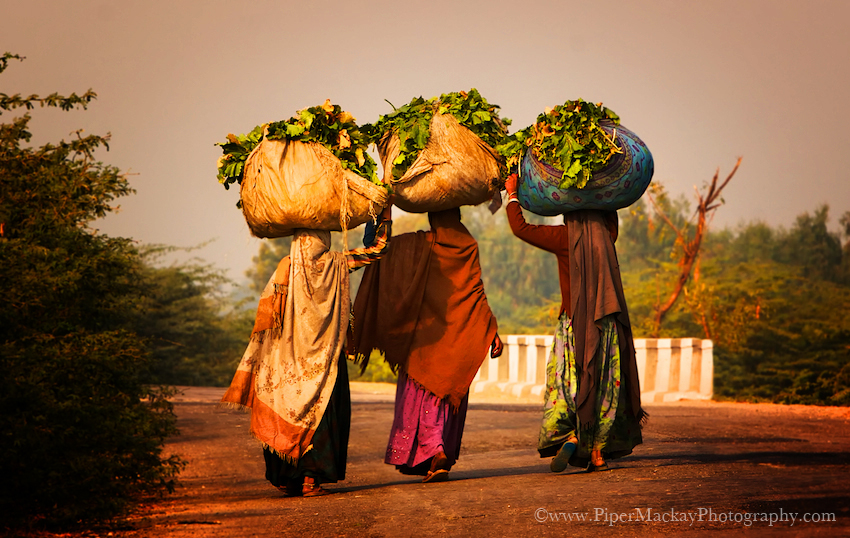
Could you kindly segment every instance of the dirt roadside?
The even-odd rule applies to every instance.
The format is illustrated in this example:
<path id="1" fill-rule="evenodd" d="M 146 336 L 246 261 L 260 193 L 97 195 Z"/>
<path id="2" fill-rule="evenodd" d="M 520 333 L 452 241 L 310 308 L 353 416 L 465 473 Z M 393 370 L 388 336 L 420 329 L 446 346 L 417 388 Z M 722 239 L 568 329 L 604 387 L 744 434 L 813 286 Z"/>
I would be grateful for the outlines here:
<path id="1" fill-rule="evenodd" d="M 592 474 L 576 468 L 554 475 L 535 451 L 541 405 L 473 397 L 467 418 L 461 457 L 446 483 L 426 484 L 399 474 L 382 462 L 392 418 L 394 385 L 352 383 L 353 413 L 347 480 L 327 487 L 336 494 L 313 499 L 285 498 L 265 481 L 262 452 L 248 433 L 248 415 L 221 409 L 215 405 L 225 389 L 185 388 L 175 401 L 181 435 L 170 440 L 166 450 L 182 455 L 188 462 L 176 493 L 131 518 L 124 530 L 115 529 L 111 535 L 131 537 L 366 536 L 370 537 L 421 536 L 559 536 L 585 534 L 608 536 L 670 535 L 850 536 L 850 409 L 704 402 L 649 405 L 650 420 L 644 431 L 644 442 L 632 456 L 611 462 L 612 471 Z"/>

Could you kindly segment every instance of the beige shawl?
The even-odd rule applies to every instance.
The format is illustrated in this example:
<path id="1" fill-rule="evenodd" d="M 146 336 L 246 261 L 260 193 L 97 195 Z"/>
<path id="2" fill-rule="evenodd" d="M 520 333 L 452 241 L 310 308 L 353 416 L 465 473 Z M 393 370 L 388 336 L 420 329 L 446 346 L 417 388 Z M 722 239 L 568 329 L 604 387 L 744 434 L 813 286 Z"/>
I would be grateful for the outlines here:
<path id="1" fill-rule="evenodd" d="M 288 461 L 294 462 L 309 449 L 313 435 L 327 407 L 337 375 L 338 361 L 344 345 L 350 309 L 348 268 L 344 254 L 330 251 L 330 232 L 300 229 L 295 232 L 289 257 L 283 259 L 262 293 L 253 334 L 229 389 L 222 400 L 223 404 L 252 408 L 251 432 L 261 443 Z"/>

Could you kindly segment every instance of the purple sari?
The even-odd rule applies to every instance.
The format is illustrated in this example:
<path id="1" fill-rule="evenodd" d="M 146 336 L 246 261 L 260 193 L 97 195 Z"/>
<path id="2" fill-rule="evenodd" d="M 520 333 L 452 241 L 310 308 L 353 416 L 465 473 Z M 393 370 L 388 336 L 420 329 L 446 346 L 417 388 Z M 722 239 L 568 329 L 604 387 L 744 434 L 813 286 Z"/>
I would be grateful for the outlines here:
<path id="1" fill-rule="evenodd" d="M 431 459 L 441 451 L 445 453 L 451 466 L 458 460 L 468 403 L 468 395 L 463 398 L 458 409 L 454 411 L 446 398 L 442 400 L 417 384 L 403 372 L 399 370 L 395 403 L 395 414 L 384 463 L 395 465 L 402 474 L 420 475 L 424 476 L 430 468 Z"/>

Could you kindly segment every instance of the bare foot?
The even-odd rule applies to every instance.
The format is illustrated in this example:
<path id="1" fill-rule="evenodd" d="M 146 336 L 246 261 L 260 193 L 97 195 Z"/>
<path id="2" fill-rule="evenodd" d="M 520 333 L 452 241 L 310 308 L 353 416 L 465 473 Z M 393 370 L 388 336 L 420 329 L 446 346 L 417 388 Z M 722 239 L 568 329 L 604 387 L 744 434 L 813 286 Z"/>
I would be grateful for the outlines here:
<path id="1" fill-rule="evenodd" d="M 607 464 L 602 457 L 601 450 L 597 449 L 591 451 L 591 461 L 590 465 L 589 470 L 594 471 L 604 471 L 609 469 Z"/>

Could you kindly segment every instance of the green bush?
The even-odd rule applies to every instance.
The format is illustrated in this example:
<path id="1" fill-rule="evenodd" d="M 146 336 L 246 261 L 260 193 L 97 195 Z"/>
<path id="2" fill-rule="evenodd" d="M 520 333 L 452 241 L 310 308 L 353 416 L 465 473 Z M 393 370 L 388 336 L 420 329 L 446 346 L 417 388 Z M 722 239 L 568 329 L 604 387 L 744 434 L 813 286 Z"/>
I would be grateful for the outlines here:
<path id="1" fill-rule="evenodd" d="M 0 425 L 0 520 L 8 532 L 24 529 L 63 528 L 118 516 L 142 495 L 172 490 L 181 460 L 161 453 L 164 439 L 175 432 L 175 418 L 165 390 L 146 384 L 151 363 L 146 341 L 131 330 L 144 290 L 139 284 L 143 261 L 130 240 L 111 238 L 89 228 L 89 223 L 113 210 L 112 200 L 132 192 L 126 179 L 117 169 L 93 160 L 94 152 L 108 140 L 97 136 L 79 136 L 71 141 L 30 148 L 29 114 L 0 125 L 0 261 Z M 85 106 L 96 96 L 90 91 L 81 96 L 22 97 L 0 93 L 0 112 L 40 105 L 71 109 Z M 21 59 L 7 53 L 0 58 L 0 73 L 11 59 Z"/>
<path id="2" fill-rule="evenodd" d="M 164 438 L 176 432 L 171 405 L 165 398 L 169 393 L 139 382 L 147 359 L 133 336 L 120 331 L 89 333 L 82 332 L 53 337 L 44 336 L 12 343 L 4 342 L 0 364 L 4 373 L 0 395 L 0 469 L 3 479 L 0 489 L 0 512 L 4 521 L 29 526 L 40 523 L 62 527 L 83 520 L 93 521 L 107 519 L 122 512 L 135 498 L 164 489 L 171 492 L 181 462 L 174 456 L 164 458 L 161 453 Z"/>
<path id="3" fill-rule="evenodd" d="M 384 356 L 378 350 L 373 350 L 366 368 L 361 374 L 361 366 L 351 361 L 347 361 L 348 371 L 350 381 L 365 382 L 378 382 L 395 383 L 397 379 L 397 375 L 393 372 L 388 363 L 384 360 Z"/>
<path id="4" fill-rule="evenodd" d="M 133 329 L 147 341 L 152 360 L 150 382 L 157 384 L 203 386 L 225 386 L 229 384 L 251 334 L 255 313 L 240 300 L 222 293 L 230 282 L 220 271 L 196 261 L 163 267 L 155 265 L 159 254 L 176 250 L 168 247 L 150 247 L 144 251 L 144 267 L 140 274 L 139 284 L 143 295 L 138 303 L 132 323 Z"/>

